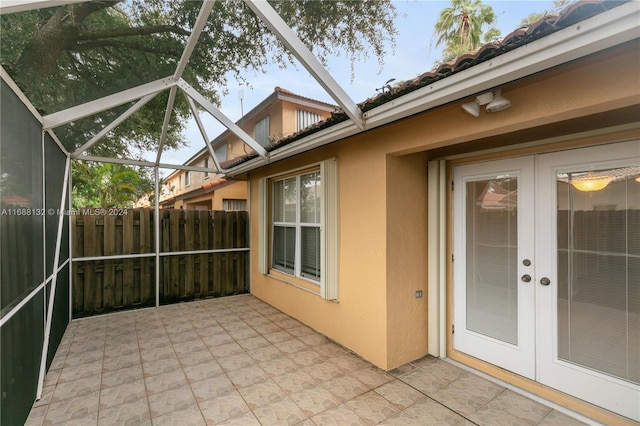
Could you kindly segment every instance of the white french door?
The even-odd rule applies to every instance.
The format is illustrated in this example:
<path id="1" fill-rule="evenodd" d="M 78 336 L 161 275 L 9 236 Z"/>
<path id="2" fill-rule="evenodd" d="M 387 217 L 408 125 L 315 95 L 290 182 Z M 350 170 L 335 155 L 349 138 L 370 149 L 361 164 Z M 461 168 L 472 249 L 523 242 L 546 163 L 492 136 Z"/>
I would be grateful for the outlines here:
<path id="1" fill-rule="evenodd" d="M 463 165 L 454 168 L 453 214 L 454 253 L 454 349 L 458 350 L 635 420 L 640 419 L 640 141 L 628 142 L 518 158 Z"/>

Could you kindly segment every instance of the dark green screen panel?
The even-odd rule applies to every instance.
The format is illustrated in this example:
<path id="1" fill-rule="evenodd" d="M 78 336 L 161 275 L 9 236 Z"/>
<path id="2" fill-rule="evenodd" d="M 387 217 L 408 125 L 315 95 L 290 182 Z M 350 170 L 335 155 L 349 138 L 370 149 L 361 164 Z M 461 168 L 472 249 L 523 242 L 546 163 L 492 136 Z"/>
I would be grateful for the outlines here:
<path id="1" fill-rule="evenodd" d="M 36 396 L 37 386 L 44 334 L 43 329 L 44 307 L 44 290 L 35 296 L 6 323 L 0 328 L 0 380 L 1 384 L 0 401 L 0 425 L 21 425 L 25 422 Z"/>
<path id="2" fill-rule="evenodd" d="M 41 125 L 8 86 L 3 81 L 0 87 L 1 100 L 0 129 L 0 168 L 1 172 L 0 187 L 0 210 L 1 270 L 0 315 L 4 315 L 18 302 L 44 281 L 43 260 L 43 226 L 42 137 Z"/>

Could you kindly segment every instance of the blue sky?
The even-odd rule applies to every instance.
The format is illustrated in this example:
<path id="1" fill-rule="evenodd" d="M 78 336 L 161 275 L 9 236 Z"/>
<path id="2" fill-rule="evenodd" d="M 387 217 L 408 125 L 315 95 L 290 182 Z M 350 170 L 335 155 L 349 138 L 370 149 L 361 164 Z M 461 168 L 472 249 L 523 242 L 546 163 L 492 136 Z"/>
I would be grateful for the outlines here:
<path id="1" fill-rule="evenodd" d="M 350 62 L 344 57 L 328 57 L 328 70 L 336 80 L 357 104 L 376 94 L 376 88 L 381 87 L 388 79 L 407 80 L 432 69 L 436 60 L 441 56 L 440 48 L 436 48 L 433 42 L 433 29 L 440 11 L 450 5 L 450 1 L 430 0 L 419 0 L 401 1 L 394 1 L 398 14 L 396 25 L 399 32 L 396 38 L 396 46 L 394 50 L 388 49 L 389 55 L 385 60 L 381 70 L 375 56 L 364 62 L 356 63 L 354 69 L 354 79 L 351 78 Z M 278 86 L 300 95 L 327 102 L 335 103 L 302 66 L 281 69 L 277 66 L 266 67 L 266 74 L 247 71 L 245 75 L 252 87 L 241 87 L 233 80 L 229 81 L 229 94 L 222 98 L 221 109 L 230 119 L 237 121 L 242 115 L 241 111 L 247 112 L 272 93 L 273 89 Z M 541 12 L 552 8 L 554 1 L 516 0 L 491 1 L 485 0 L 484 3 L 492 6 L 497 16 L 497 26 L 501 31 L 503 37 L 517 28 L 524 17 L 533 12 Z M 181 164 L 205 146 L 195 123 L 190 123 L 185 133 L 189 146 L 177 151 L 166 151 L 162 157 L 162 163 Z M 224 131 L 224 127 L 207 114 L 200 114 L 210 140 Z M 243 98 L 241 110 L 240 92 Z"/>

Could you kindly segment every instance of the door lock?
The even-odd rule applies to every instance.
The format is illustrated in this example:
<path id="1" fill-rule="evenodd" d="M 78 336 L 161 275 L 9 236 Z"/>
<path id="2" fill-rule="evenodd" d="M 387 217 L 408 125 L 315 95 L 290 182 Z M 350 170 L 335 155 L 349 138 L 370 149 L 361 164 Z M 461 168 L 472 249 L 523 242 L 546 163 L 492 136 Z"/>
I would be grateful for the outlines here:
<path id="1" fill-rule="evenodd" d="M 541 285 L 548 286 L 550 283 L 551 282 L 549 278 L 545 277 L 544 277 L 540 279 L 540 283 Z"/>

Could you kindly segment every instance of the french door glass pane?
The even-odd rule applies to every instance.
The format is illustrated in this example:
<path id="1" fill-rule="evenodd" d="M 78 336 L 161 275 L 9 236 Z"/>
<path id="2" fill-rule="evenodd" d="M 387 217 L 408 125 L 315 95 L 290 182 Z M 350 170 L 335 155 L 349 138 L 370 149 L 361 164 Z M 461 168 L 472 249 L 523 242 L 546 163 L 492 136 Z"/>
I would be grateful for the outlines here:
<path id="1" fill-rule="evenodd" d="M 517 179 L 496 177 L 491 179 L 467 182 L 466 187 L 466 300 L 466 329 L 513 344 L 518 344 L 517 325 L 517 287 L 518 283 L 517 270 L 517 217 Z"/>
<path id="2" fill-rule="evenodd" d="M 296 233 L 295 227 L 274 226 L 273 237 L 272 263 L 273 268 L 290 274 L 294 274 L 295 264 L 295 255 Z"/>
<path id="3" fill-rule="evenodd" d="M 301 272 L 302 276 L 320 281 L 320 227 L 301 227 Z"/>
<path id="4" fill-rule="evenodd" d="M 320 223 L 320 171 L 306 174 L 300 176 L 301 194 L 301 223 Z"/>
<path id="5" fill-rule="evenodd" d="M 606 170 L 557 173 L 558 285 L 558 355 L 560 359 L 635 383 L 640 383 L 640 166 Z"/>

